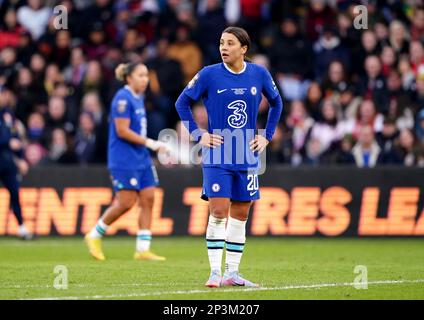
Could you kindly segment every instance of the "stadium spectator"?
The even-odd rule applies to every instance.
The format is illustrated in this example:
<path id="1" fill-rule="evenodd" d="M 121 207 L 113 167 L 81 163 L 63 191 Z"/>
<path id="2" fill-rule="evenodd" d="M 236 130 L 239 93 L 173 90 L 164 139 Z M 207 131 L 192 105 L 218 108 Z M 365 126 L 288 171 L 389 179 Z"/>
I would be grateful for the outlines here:
<path id="1" fill-rule="evenodd" d="M 389 106 L 389 100 L 388 93 L 386 85 L 386 80 L 381 73 L 381 63 L 378 57 L 374 55 L 370 55 L 365 60 L 365 68 L 366 74 L 358 81 L 357 86 L 357 90 L 356 94 L 361 96 L 365 99 L 372 99 L 379 112 L 387 113 Z"/>
<path id="2" fill-rule="evenodd" d="M 355 163 L 358 167 L 374 167 L 382 161 L 381 149 L 375 139 L 373 127 L 369 125 L 366 125 L 361 127 L 359 132 L 358 141 L 352 149 L 351 153 L 354 159 Z"/>
<path id="3" fill-rule="evenodd" d="M 8 46 L 14 47 L 18 47 L 21 33 L 25 31 L 17 22 L 16 11 L 13 9 L 9 9 L 6 13 L 4 18 L 4 22 L 0 24 L 0 50 Z"/>
<path id="4" fill-rule="evenodd" d="M 93 115 L 88 112 L 84 112 L 80 115 L 78 128 L 75 137 L 75 152 L 78 158 L 80 164 L 87 164 L 94 163 L 96 159 L 96 155 L 97 147 L 96 143 L 95 124 Z"/>

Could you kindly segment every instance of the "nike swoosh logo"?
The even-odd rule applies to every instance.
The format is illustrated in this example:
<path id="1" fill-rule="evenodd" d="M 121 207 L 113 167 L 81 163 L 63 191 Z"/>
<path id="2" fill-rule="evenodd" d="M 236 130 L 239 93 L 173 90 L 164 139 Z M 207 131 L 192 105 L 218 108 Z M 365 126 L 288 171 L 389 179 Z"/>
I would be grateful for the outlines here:
<path id="1" fill-rule="evenodd" d="M 227 90 L 228 89 L 224 89 L 220 90 L 218 88 L 217 93 L 219 94 Z"/>
<path id="2" fill-rule="evenodd" d="M 250 196 L 252 196 L 258 192 L 256 191 L 252 192 L 250 192 Z"/>

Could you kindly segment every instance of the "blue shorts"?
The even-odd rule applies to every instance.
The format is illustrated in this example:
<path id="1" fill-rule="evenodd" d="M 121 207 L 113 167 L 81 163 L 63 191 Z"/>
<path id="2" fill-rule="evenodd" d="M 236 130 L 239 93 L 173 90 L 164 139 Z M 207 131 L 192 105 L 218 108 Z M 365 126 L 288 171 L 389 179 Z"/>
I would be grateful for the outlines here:
<path id="1" fill-rule="evenodd" d="M 159 182 L 155 166 L 151 166 L 141 170 L 131 171 L 133 170 L 110 170 L 113 187 L 113 190 L 116 192 L 122 190 L 134 190 L 138 191 L 149 187 L 153 187 L 157 186 Z"/>
<path id="2" fill-rule="evenodd" d="M 217 167 L 203 167 L 203 182 L 202 199 L 206 200 L 217 197 L 229 198 L 233 201 L 250 201 L 260 199 L 258 176 L 255 172 L 250 171 L 230 170 Z"/>

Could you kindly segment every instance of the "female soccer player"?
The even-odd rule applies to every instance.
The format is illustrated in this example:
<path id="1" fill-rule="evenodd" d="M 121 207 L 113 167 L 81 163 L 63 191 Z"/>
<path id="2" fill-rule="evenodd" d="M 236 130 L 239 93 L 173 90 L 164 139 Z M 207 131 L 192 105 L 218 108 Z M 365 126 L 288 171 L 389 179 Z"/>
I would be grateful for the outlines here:
<path id="1" fill-rule="evenodd" d="M 10 204 L 13 212 L 18 222 L 19 227 L 18 232 L 18 236 L 24 240 L 33 240 L 33 235 L 27 231 L 24 222 L 20 203 L 19 192 L 20 185 L 19 178 L 20 174 L 25 174 L 28 170 L 28 165 L 23 158 L 23 144 L 19 137 L 16 128 L 16 119 L 10 110 L 2 103 L 0 103 L 0 181 L 9 192 L 10 196 Z M 6 98 L 2 95 L 6 92 L 0 92 L 0 102 L 2 99 L 6 102 Z"/>
<path id="2" fill-rule="evenodd" d="M 176 103 L 177 111 L 193 138 L 202 145 L 203 179 L 203 199 L 208 199 L 210 214 L 206 234 L 206 238 L 211 274 L 205 285 L 209 287 L 230 286 L 259 286 L 240 276 L 238 269 L 245 244 L 246 224 L 252 201 L 259 199 L 259 189 L 257 171 L 259 166 L 258 153 L 263 152 L 266 146 L 272 138 L 282 112 L 282 101 L 277 88 L 269 72 L 261 66 L 247 62 L 245 57 L 250 45 L 250 40 L 246 30 L 236 27 L 229 27 L 222 32 L 219 48 L 223 62 L 203 68 L 192 80 L 181 94 Z M 199 97 L 203 99 L 208 115 L 208 132 L 199 130 L 193 118 L 190 107 Z M 271 106 L 264 135 L 256 134 L 256 124 L 259 105 L 262 98 L 261 93 L 263 93 Z M 221 277 L 221 265 L 224 242 L 226 246 L 225 276 Z"/>
<path id="3" fill-rule="evenodd" d="M 133 259 L 142 260 L 149 260 L 162 261 L 166 258 L 156 255 L 150 251 L 150 244 L 152 237 L 150 232 L 155 188 L 159 184 L 155 168 L 152 163 L 148 149 L 155 151 L 167 150 L 167 146 L 162 142 L 153 140 L 146 137 L 147 126 L 146 113 L 144 106 L 143 96 L 148 84 L 148 68 L 142 63 L 120 64 L 115 71 L 118 80 L 125 81 L 126 85 L 117 92 L 112 100 L 108 150 L 108 168 L 110 172 L 116 197 L 112 205 L 108 208 L 92 230 L 85 237 L 90 253 L 95 259 L 105 260 L 100 241 L 110 225 L 131 208 L 138 201 L 140 208 L 140 213 L 138 221 L 139 229 L 137 233 L 136 250 Z"/>

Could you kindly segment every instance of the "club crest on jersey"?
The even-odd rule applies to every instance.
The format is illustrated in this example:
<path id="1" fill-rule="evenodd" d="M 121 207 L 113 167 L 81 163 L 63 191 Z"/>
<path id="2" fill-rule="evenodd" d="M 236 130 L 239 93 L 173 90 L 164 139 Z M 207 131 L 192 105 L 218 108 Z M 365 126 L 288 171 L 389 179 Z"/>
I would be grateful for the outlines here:
<path id="1" fill-rule="evenodd" d="M 199 75 L 198 72 L 188 84 L 188 88 L 191 89 L 197 82 L 199 78 Z"/>
<path id="2" fill-rule="evenodd" d="M 217 192 L 221 191 L 220 190 L 220 185 L 218 183 L 214 183 L 212 186 L 212 191 Z"/>
<path id="3" fill-rule="evenodd" d="M 252 95 L 256 95 L 257 93 L 257 88 L 253 86 L 252 88 L 251 86 L 251 93 Z"/>
<path id="4" fill-rule="evenodd" d="M 127 100 L 118 100 L 118 108 L 117 108 L 119 113 L 121 113 L 125 112 L 127 105 Z"/>

